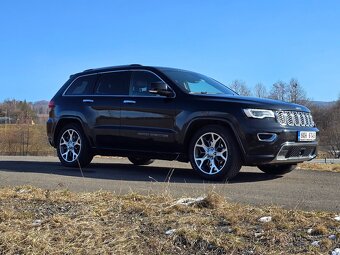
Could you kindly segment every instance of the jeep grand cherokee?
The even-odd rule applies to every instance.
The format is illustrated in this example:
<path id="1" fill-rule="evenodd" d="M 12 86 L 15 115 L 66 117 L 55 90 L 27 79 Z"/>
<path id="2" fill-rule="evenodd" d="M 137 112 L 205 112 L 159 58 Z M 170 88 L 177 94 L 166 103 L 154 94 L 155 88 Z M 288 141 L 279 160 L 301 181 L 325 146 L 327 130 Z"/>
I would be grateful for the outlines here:
<path id="1" fill-rule="evenodd" d="M 155 159 L 177 160 L 191 163 L 192 167 L 204 178 L 212 180 L 220 180 L 231 179 L 237 175 L 242 165 L 255 166 L 266 173 L 281 175 L 293 170 L 297 163 L 313 159 L 316 155 L 318 130 L 315 126 L 309 109 L 300 105 L 267 99 L 240 96 L 227 87 L 213 79 L 201 74 L 189 71 L 171 68 L 135 65 L 130 65 L 91 69 L 72 75 L 51 100 L 49 104 L 50 111 L 47 123 L 47 131 L 50 144 L 56 148 L 58 156 L 62 164 L 69 167 L 87 166 L 95 155 L 109 155 L 126 156 L 135 165 L 148 165 Z"/>

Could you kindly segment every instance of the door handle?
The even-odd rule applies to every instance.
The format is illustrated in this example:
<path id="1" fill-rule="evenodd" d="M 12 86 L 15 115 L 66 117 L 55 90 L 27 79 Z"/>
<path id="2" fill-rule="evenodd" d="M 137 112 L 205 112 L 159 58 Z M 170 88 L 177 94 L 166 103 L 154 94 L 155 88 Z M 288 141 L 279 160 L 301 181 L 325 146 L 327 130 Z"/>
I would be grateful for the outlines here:
<path id="1" fill-rule="evenodd" d="M 123 103 L 126 104 L 134 104 L 137 102 L 133 100 L 124 100 Z"/>
<path id="2" fill-rule="evenodd" d="M 95 101 L 91 99 L 83 99 L 83 102 L 86 103 L 92 103 Z"/>

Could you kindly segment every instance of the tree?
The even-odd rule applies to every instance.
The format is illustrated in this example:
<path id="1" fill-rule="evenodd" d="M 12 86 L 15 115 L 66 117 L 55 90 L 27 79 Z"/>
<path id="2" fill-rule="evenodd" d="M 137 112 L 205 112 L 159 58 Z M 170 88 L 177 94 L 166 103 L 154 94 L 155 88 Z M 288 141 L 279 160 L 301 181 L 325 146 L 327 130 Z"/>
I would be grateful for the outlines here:
<path id="1" fill-rule="evenodd" d="M 340 157 L 340 127 L 339 129 L 340 123 L 340 97 L 332 108 L 331 106 L 331 108 L 328 115 L 330 115 L 328 124 L 326 129 L 327 141 L 330 147 L 330 152 L 333 157 Z"/>
<path id="2" fill-rule="evenodd" d="M 235 80 L 231 83 L 230 88 L 240 95 L 245 96 L 251 96 L 251 92 L 250 90 L 246 85 L 244 81 L 236 80 Z"/>
<path id="3" fill-rule="evenodd" d="M 262 98 L 266 98 L 268 95 L 266 87 L 261 83 L 257 83 L 254 88 L 254 93 L 256 97 Z"/>
<path id="4" fill-rule="evenodd" d="M 288 98 L 289 102 L 296 103 L 302 103 L 306 101 L 307 99 L 306 97 L 306 93 L 299 83 L 297 79 L 292 78 L 287 89 L 288 94 Z"/>
<path id="5" fill-rule="evenodd" d="M 13 123 L 24 124 L 28 124 L 32 123 L 32 120 L 35 120 L 37 115 L 35 114 L 37 113 L 33 110 L 33 106 L 32 103 L 24 101 L 19 101 L 12 99 L 14 100 L 5 100 L 1 106 L 2 110 L 2 115 L 5 114 L 5 116 L 9 117 L 9 118 L 13 119 Z"/>
<path id="6" fill-rule="evenodd" d="M 286 101 L 287 101 L 287 96 L 286 94 L 287 90 L 287 86 L 284 82 L 280 81 L 277 82 L 272 85 L 272 87 L 269 96 L 269 98 L 277 100 Z"/>

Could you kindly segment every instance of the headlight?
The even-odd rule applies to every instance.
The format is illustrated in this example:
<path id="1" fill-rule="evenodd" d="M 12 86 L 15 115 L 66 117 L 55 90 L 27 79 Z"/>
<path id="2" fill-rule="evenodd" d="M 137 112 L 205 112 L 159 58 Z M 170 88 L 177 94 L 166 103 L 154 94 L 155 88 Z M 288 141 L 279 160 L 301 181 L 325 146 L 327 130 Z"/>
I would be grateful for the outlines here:
<path id="1" fill-rule="evenodd" d="M 258 109 L 244 109 L 244 111 L 247 116 L 248 117 L 260 119 L 267 118 L 274 118 L 275 116 L 273 111 L 272 110 Z"/>

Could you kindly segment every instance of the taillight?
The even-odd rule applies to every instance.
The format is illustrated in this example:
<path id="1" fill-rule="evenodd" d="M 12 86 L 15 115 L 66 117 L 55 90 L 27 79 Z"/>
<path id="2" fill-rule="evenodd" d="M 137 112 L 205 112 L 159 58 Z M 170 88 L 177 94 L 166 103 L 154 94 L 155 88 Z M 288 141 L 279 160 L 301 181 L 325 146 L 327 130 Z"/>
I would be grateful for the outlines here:
<path id="1" fill-rule="evenodd" d="M 48 105 L 49 109 L 53 109 L 55 106 L 55 104 L 53 100 L 51 100 Z"/>

